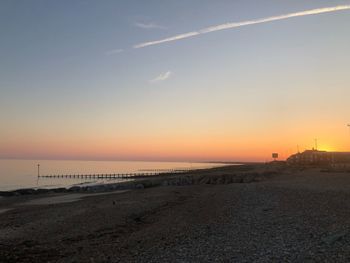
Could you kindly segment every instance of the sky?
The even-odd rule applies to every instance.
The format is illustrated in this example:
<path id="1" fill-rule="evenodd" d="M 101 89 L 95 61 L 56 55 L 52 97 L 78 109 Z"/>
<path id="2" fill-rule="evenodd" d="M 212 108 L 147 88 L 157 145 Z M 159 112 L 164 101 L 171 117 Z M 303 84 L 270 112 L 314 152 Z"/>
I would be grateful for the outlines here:
<path id="1" fill-rule="evenodd" d="M 1 0 L 0 7 L 0 158 L 51 159 L 204 161 L 216 160 L 247 161 L 270 161 L 272 152 L 277 152 L 282 160 L 295 151 L 314 148 L 316 137 L 319 150 L 350 151 L 350 102 L 350 1 L 298 0 L 243 0 L 111 1 L 87 1 Z"/>

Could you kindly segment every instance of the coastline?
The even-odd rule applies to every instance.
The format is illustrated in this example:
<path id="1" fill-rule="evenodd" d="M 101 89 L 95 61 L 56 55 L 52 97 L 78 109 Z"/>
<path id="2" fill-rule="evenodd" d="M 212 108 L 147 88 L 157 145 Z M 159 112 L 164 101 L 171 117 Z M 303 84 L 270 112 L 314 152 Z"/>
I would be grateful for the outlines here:
<path id="1" fill-rule="evenodd" d="M 164 173 L 156 175 L 140 177 L 133 179 L 125 179 L 124 181 L 105 183 L 82 184 L 78 184 L 66 187 L 50 188 L 39 188 L 41 187 L 23 188 L 6 191 L 0 191 L 0 196 L 9 197 L 9 196 L 30 195 L 53 193 L 87 192 L 101 192 L 130 189 L 153 187 L 163 185 L 181 185 L 198 184 L 203 178 L 200 176 L 206 176 L 226 171 L 227 170 L 253 170 L 250 168 L 257 165 L 256 163 L 244 164 L 245 168 L 238 168 L 239 164 L 233 163 L 232 164 L 218 167 L 193 169 L 194 170 L 178 173 Z M 232 180 L 240 181 L 244 179 L 240 177 L 244 174 L 238 174 Z M 260 176 L 257 174 L 249 176 L 251 177 Z M 243 180 L 247 180 L 247 178 Z"/>
<path id="2" fill-rule="evenodd" d="M 213 170 L 174 178 L 166 179 L 172 184 L 157 181 L 145 183 L 144 188 L 134 188 L 125 192 L 117 191 L 46 193 L 35 195 L 23 195 L 0 198 L 0 209 L 7 209 L 0 214 L 0 257 L 8 262 L 181 262 L 209 262 L 216 261 L 241 262 L 303 262 L 307 261 L 326 262 L 345 262 L 350 256 L 350 194 L 348 190 L 350 186 L 350 177 L 348 173 L 323 172 L 316 168 L 307 168 L 301 169 L 280 165 L 269 164 L 248 167 L 244 166 Z M 189 185 L 185 178 L 197 178 Z M 73 200 L 70 202 L 56 202 L 58 200 Z"/>
<path id="3" fill-rule="evenodd" d="M 21 189 L 43 189 L 66 188 L 77 185 L 83 184 L 87 185 L 100 184 L 116 183 L 120 181 L 126 181 L 127 177 L 138 177 L 145 176 L 146 179 L 149 175 L 159 174 L 167 172 L 181 172 L 194 169 L 206 169 L 226 165 L 223 163 L 185 162 L 145 161 L 88 161 L 84 160 L 80 161 L 70 160 L 12 160 L 0 159 L 0 191 L 5 192 L 13 191 Z M 38 163 L 41 166 L 38 171 Z"/>

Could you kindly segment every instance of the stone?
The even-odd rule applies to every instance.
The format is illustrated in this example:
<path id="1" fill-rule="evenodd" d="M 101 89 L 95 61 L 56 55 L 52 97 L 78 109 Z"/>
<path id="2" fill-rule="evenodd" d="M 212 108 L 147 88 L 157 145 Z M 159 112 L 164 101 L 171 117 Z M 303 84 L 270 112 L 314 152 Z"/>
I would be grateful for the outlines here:
<path id="1" fill-rule="evenodd" d="M 161 185 L 164 186 L 168 186 L 168 184 L 169 186 L 168 181 L 164 180 L 166 181 L 163 181 Z"/>
<path id="2" fill-rule="evenodd" d="M 28 195 L 33 194 L 37 191 L 33 189 L 28 188 L 30 189 L 19 189 L 13 192 L 20 194 L 21 195 Z"/>
<path id="3" fill-rule="evenodd" d="M 69 188 L 68 191 L 71 191 L 75 192 L 80 190 L 80 187 L 78 186 L 73 186 Z"/>
<path id="4" fill-rule="evenodd" d="M 323 238 L 322 241 L 328 245 L 331 245 L 340 240 L 348 233 L 344 231 L 340 231 L 342 232 L 338 232 L 331 235 L 329 235 Z"/>
<path id="5" fill-rule="evenodd" d="M 8 196 L 6 197 L 10 196 L 14 196 L 16 194 L 14 192 L 10 191 L 0 191 L 0 196 Z"/>
<path id="6" fill-rule="evenodd" d="M 134 187 L 137 189 L 144 189 L 145 188 L 143 184 L 138 184 Z"/>
<path id="7" fill-rule="evenodd" d="M 41 194 L 50 192 L 50 190 L 48 189 L 37 189 L 36 192 L 36 194 Z"/>

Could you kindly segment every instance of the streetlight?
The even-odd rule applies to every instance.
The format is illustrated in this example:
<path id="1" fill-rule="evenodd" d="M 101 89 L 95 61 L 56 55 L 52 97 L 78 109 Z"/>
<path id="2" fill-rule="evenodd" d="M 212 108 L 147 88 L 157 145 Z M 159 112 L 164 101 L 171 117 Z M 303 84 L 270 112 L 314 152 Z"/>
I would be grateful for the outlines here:
<path id="1" fill-rule="evenodd" d="M 314 139 L 315 143 L 315 149 L 317 152 L 318 148 L 318 139 L 316 138 Z"/>

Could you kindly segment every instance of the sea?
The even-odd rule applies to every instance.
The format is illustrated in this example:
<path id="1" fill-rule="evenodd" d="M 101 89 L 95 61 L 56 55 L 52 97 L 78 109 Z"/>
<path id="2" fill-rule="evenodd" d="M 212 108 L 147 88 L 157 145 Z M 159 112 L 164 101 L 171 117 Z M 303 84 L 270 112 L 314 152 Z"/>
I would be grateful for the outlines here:
<path id="1" fill-rule="evenodd" d="M 160 162 L 138 161 L 87 161 L 65 160 L 8 160 L 4 159 L 0 161 L 0 191 L 6 191 L 27 188 L 51 188 L 68 187 L 76 185 L 92 185 L 118 182 L 126 179 L 106 179 L 72 178 L 50 178 L 38 177 L 38 163 L 40 166 L 39 171 L 40 175 L 93 174 L 135 173 L 148 172 L 156 170 L 160 171 L 170 169 L 180 170 L 187 169 L 200 169 L 217 167 L 225 165 L 220 163 L 175 162 Z"/>

